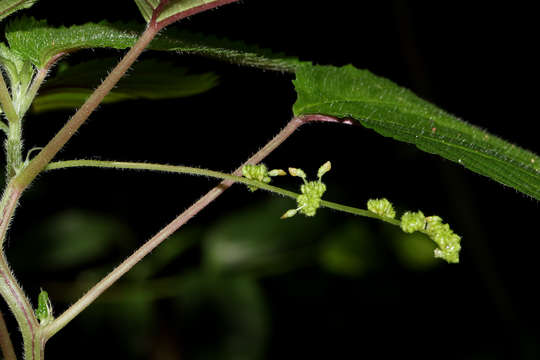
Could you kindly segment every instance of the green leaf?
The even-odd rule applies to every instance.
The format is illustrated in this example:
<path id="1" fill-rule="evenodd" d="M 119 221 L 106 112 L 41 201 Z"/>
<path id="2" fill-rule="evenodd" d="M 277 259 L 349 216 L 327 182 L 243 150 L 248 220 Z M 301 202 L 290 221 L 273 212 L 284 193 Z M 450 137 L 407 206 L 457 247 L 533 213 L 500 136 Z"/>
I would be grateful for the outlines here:
<path id="1" fill-rule="evenodd" d="M 532 152 L 522 149 L 461 120 L 445 112 L 428 102 L 421 99 L 410 91 L 397 85 L 386 79 L 378 77 L 365 70 L 359 70 L 350 65 L 340 68 L 329 66 L 312 66 L 307 64 L 297 67 L 295 84 L 298 99 L 294 106 L 294 115 L 322 114 L 340 118 L 351 118 L 383 135 L 402 141 L 414 144 L 421 150 L 438 155 L 458 163 L 475 172 L 487 176 L 534 198 L 540 201 L 540 158 Z"/>
<path id="2" fill-rule="evenodd" d="M 185 330 L 186 337 L 185 358 L 194 359 L 236 360 L 241 359 L 257 360 L 265 358 L 264 352 L 268 338 L 269 316 L 263 290 L 256 280 L 248 276 L 226 276 L 209 272 L 196 271 L 184 281 L 177 306 L 181 315 L 179 322 Z"/>
<path id="3" fill-rule="evenodd" d="M 186 12 L 188 12 L 192 9 L 210 4 L 216 2 L 216 0 L 169 0 L 166 5 L 163 6 L 158 15 L 156 21 L 160 22 Z M 162 1 L 158 0 L 134 0 L 144 18 L 149 23 L 154 12 Z"/>
<path id="4" fill-rule="evenodd" d="M 283 222 L 279 218 L 286 208 L 291 206 L 291 200 L 274 199 L 264 203 L 241 210 L 233 212 L 214 225 L 207 235 L 203 243 L 204 266 L 213 271 L 227 273 L 248 273 L 258 275 L 263 275 L 281 273 L 313 261 L 314 255 L 314 242 L 320 237 L 325 225 L 325 220 L 322 215 L 316 223 L 305 217 L 300 217 Z"/>
<path id="5" fill-rule="evenodd" d="M 217 83 L 217 76 L 211 73 L 195 74 L 190 74 L 186 68 L 176 66 L 168 62 L 153 60 L 144 60 L 135 64 L 133 69 L 128 76 L 123 78 L 104 100 L 104 104 L 135 99 L 165 99 L 185 97 L 202 93 L 214 87 Z M 70 109 L 79 107 L 99 84 L 99 80 L 107 75 L 107 71 L 116 64 L 117 59 L 98 59 L 71 66 L 61 64 L 55 77 L 47 82 L 33 103 L 33 111 L 38 112 L 63 109 Z"/>
<path id="6" fill-rule="evenodd" d="M 233 41 L 206 34 L 189 32 L 172 28 L 151 43 L 150 48 L 156 50 L 161 50 L 176 51 L 182 54 L 186 54 L 197 55 L 212 58 L 234 64 L 245 66 L 260 68 L 268 70 L 287 72 L 294 72 L 296 68 L 305 63 L 294 57 L 270 50 L 247 44 L 241 41 Z"/>
<path id="7" fill-rule="evenodd" d="M 44 222 L 33 227 L 26 235 L 30 239 L 34 240 L 35 244 L 33 249 L 39 256 L 40 261 L 26 264 L 29 268 L 36 267 L 40 270 L 46 269 L 55 270 L 84 265 L 105 257 L 124 243 L 132 239 L 132 233 L 125 225 L 103 215 L 77 211 L 68 211 L 51 216 Z M 21 247 L 18 251 L 25 252 L 28 248 Z"/>
<path id="8" fill-rule="evenodd" d="M 43 68 L 51 59 L 60 54 L 86 48 L 98 48 L 102 47 L 120 49 L 124 49 L 133 45 L 136 40 L 141 29 L 134 25 L 122 25 L 121 29 L 117 28 L 115 24 L 104 22 L 56 28 L 48 25 L 45 20 L 37 20 L 31 17 L 21 17 L 8 23 L 5 31 L 10 48 L 39 68 Z"/>
<path id="9" fill-rule="evenodd" d="M 368 227 L 356 221 L 351 221 L 340 226 L 326 236 L 319 248 L 319 261 L 322 267 L 328 271 L 339 275 L 352 276 L 363 276 L 380 268 L 384 261 L 384 256 L 381 256 L 381 251 L 377 248 L 375 240 L 379 240 L 370 232 Z"/>
<path id="10" fill-rule="evenodd" d="M 159 4 L 160 0 L 135 0 L 135 2 L 145 20 L 148 22 L 152 19 L 153 12 L 155 9 Z"/>
<path id="11" fill-rule="evenodd" d="M 137 24 L 113 23 L 104 22 L 56 28 L 48 25 L 45 20 L 39 20 L 29 17 L 12 20 L 6 28 L 6 37 L 12 50 L 16 52 L 23 58 L 30 61 L 39 68 L 43 68 L 49 61 L 59 54 L 71 52 L 81 49 L 96 48 L 108 48 L 123 49 L 131 47 L 135 42 L 144 28 Z M 185 54 L 200 55 L 218 59 L 240 65 L 257 67 L 265 69 L 292 72 L 300 63 L 297 59 L 289 57 L 242 43 L 185 31 L 169 31 L 160 34 L 150 44 L 149 49 L 164 51 L 173 51 Z"/>
<path id="12" fill-rule="evenodd" d="M 38 0 L 0 0 L 0 21 L 15 12 L 19 10 L 31 7 Z"/>

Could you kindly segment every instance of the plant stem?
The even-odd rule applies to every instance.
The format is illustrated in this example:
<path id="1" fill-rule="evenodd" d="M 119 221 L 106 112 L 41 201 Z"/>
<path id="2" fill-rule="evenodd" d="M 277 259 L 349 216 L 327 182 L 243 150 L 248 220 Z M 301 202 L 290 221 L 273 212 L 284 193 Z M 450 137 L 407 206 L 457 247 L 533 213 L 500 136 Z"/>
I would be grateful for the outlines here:
<path id="1" fill-rule="evenodd" d="M 71 160 L 67 161 L 60 161 L 50 163 L 45 170 L 51 170 L 78 167 L 89 167 L 123 169 L 151 170 L 156 171 L 196 175 L 212 177 L 256 187 L 263 190 L 294 199 L 296 199 L 300 194 L 254 180 L 243 177 L 212 170 L 183 166 L 179 166 L 149 163 L 131 162 L 101 161 L 97 160 Z M 370 211 L 347 206 L 328 201 L 322 200 L 320 206 L 356 215 L 373 218 L 387 222 L 394 225 L 399 225 L 400 221 L 380 216 Z"/>
<path id="2" fill-rule="evenodd" d="M 24 170 L 19 173 L 14 180 L 23 189 L 27 187 L 35 177 L 39 174 L 58 152 L 69 140 L 97 107 L 103 99 L 122 77 L 155 36 L 159 30 L 152 26 L 148 26 L 139 39 L 113 70 L 109 74 L 99 87 L 92 94 L 74 115 L 29 164 Z"/>
<path id="3" fill-rule="evenodd" d="M 224 180 L 177 217 L 137 250 L 116 268 L 92 288 L 61 315 L 43 329 L 46 340 L 52 336 L 66 325 L 94 301 L 98 297 L 144 257 L 195 215 L 218 197 L 228 188 L 233 184 L 234 180 Z M 300 126 L 306 122 L 298 118 L 293 118 L 272 140 L 236 170 L 233 174 L 237 176 L 241 174 L 242 168 L 247 164 L 256 164 L 262 160 L 276 148 L 296 130 Z"/>
<path id="4" fill-rule="evenodd" d="M 15 110 L 11 96 L 6 84 L 3 75 L 0 70 L 0 104 L 7 118 L 9 123 L 15 123 L 19 121 L 19 118 Z"/>
<path id="5" fill-rule="evenodd" d="M 3 250 L 3 244 L 9 224 L 12 218 L 22 190 L 10 182 L 5 190 L 0 203 L 0 245 L 2 249 L 0 256 L 0 293 L 8 305 L 11 311 L 14 315 L 22 334 L 24 345 L 25 359 L 40 359 L 44 342 L 39 334 L 39 326 L 35 317 L 33 309 L 25 294 L 17 282 L 8 265 Z"/>
<path id="6" fill-rule="evenodd" d="M 25 359 L 30 360 L 35 360 L 40 359 L 42 347 L 40 344 L 42 343 L 39 331 L 39 326 L 35 317 L 33 309 L 14 277 L 9 268 L 3 252 L 0 257 L 0 292 L 16 319 L 21 331 L 23 337 L 24 347 Z"/>
<path id="7" fill-rule="evenodd" d="M 5 360 L 17 360 L 17 358 L 13 346 L 6 324 L 3 315 L 0 310 L 0 347 L 2 351 L 3 356 Z"/>
<path id="8" fill-rule="evenodd" d="M 149 240 L 109 274 L 98 283 L 55 320 L 44 328 L 44 335 L 47 340 L 65 326 L 130 269 L 168 237 L 205 207 L 213 201 L 235 182 L 239 182 L 295 199 L 299 194 L 273 186 L 239 176 L 244 166 L 248 164 L 256 164 L 262 160 L 285 140 L 301 125 L 310 121 L 348 122 L 329 117 L 317 115 L 293 118 L 286 127 L 267 144 L 240 167 L 232 175 L 215 171 L 189 167 L 142 163 L 117 162 L 86 160 L 63 161 L 51 163 L 46 169 L 51 170 L 72 167 L 99 167 L 123 169 L 143 169 L 208 176 L 225 179 L 217 186 L 211 190 Z M 321 205 L 328 208 L 385 221 L 394 225 L 399 225 L 399 221 L 379 216 L 369 211 L 322 200 Z"/>

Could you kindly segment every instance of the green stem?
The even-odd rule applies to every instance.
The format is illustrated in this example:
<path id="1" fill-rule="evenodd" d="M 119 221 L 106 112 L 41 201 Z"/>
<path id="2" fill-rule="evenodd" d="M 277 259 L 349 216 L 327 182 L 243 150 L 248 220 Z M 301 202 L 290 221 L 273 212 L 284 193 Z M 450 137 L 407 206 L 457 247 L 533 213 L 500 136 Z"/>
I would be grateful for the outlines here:
<path id="1" fill-rule="evenodd" d="M 33 309 L 25 294 L 15 278 L 9 267 L 3 251 L 1 251 L 0 258 L 0 293 L 8 305 L 18 324 L 23 338 L 25 359 L 37 360 L 42 358 L 42 354 L 44 343 Z M 22 190 L 10 182 L 3 194 L 0 204 L 0 245 L 3 249 L 2 245 L 8 228 L 21 194 Z"/>
<path id="2" fill-rule="evenodd" d="M 23 163 L 22 156 L 23 147 L 22 134 L 22 122 L 16 122 L 10 123 L 5 144 L 7 161 L 6 162 L 6 175 L 8 181 L 12 179 L 17 173 L 21 168 Z"/>
<path id="3" fill-rule="evenodd" d="M 17 360 L 17 358 L 13 346 L 3 315 L 0 310 L 0 347 L 5 360 Z"/>
<path id="4" fill-rule="evenodd" d="M 161 243 L 203 209 L 217 198 L 233 184 L 234 180 L 229 179 L 223 181 L 217 186 L 212 189 L 162 229 L 104 278 L 93 287 L 68 309 L 51 323 L 44 328 L 44 333 L 45 339 L 48 339 L 61 329 L 86 308 L 128 271 Z M 261 161 L 284 141 L 299 127 L 308 121 L 299 118 L 293 118 L 274 138 L 232 173 L 240 176 L 243 166 L 249 164 L 255 164 Z"/>
<path id="5" fill-rule="evenodd" d="M 102 161 L 96 160 L 69 160 L 65 161 L 52 162 L 48 165 L 45 170 L 51 170 L 78 167 L 108 168 L 117 169 L 129 169 L 146 170 L 175 173 L 204 176 L 221 179 L 256 187 L 263 190 L 294 199 L 296 199 L 300 194 L 254 180 L 243 177 L 217 171 L 193 167 L 169 165 L 149 163 L 135 162 Z M 324 207 L 356 215 L 377 219 L 399 226 L 400 222 L 398 220 L 382 217 L 370 211 L 323 200 L 320 204 Z"/>
<path id="6" fill-rule="evenodd" d="M 99 87 L 92 94 L 75 114 L 28 165 L 15 179 L 17 185 L 24 189 L 30 184 L 33 180 L 47 165 L 63 146 L 67 143 L 80 127 L 88 118 L 92 112 L 96 109 L 103 99 L 117 83 L 156 35 L 158 31 L 154 26 L 148 26 L 139 39 L 113 70 L 109 74 Z"/>
<path id="7" fill-rule="evenodd" d="M 25 114 L 35 98 L 39 89 L 43 83 L 48 73 L 51 68 L 59 59 L 65 55 L 63 51 L 54 56 L 41 68 L 37 71 L 28 90 L 26 91 L 21 109 L 21 117 Z"/>
<path id="8" fill-rule="evenodd" d="M 13 104 L 13 102 L 3 76 L 0 71 L 0 104 L 7 118 L 9 123 L 15 123 L 19 121 L 19 118 Z"/>

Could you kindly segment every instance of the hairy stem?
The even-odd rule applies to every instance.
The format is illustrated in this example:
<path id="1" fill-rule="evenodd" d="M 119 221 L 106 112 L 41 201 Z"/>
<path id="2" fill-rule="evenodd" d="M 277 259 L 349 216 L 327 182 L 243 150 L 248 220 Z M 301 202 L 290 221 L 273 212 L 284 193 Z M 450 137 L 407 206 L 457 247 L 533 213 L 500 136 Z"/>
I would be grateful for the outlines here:
<path id="1" fill-rule="evenodd" d="M 10 336 L 2 313 L 0 310 L 0 346 L 3 356 L 5 360 L 17 360 L 16 356 Z"/>
<path id="2" fill-rule="evenodd" d="M 75 114 L 28 165 L 15 179 L 17 185 L 24 189 L 31 183 L 35 177 L 39 174 L 58 152 L 69 140 L 97 107 L 103 99 L 117 83 L 155 36 L 158 31 L 155 27 L 149 26 L 134 45 L 118 64 Z"/>
<path id="3" fill-rule="evenodd" d="M 21 288 L 15 279 L 7 264 L 4 254 L 2 253 L 0 260 L 0 293 L 10 308 L 16 319 L 23 337 L 24 347 L 25 359 L 30 360 L 36 360 L 41 358 L 42 344 L 41 338 L 39 332 L 39 326 L 35 317 L 33 309 Z"/>
<path id="4" fill-rule="evenodd" d="M 33 309 L 30 303 L 22 289 L 17 282 L 9 267 L 3 251 L 3 244 L 7 231 L 20 197 L 22 190 L 18 188 L 12 182 L 7 185 L 0 203 L 0 245 L 2 249 L 0 256 L 0 293 L 8 305 L 11 311 L 14 315 L 22 334 L 24 345 L 25 359 L 40 359 L 43 344 L 39 335 L 39 326 L 35 317 Z"/>
<path id="5" fill-rule="evenodd" d="M 98 160 L 71 160 L 67 161 L 60 161 L 50 163 L 45 170 L 63 169 L 77 167 L 111 168 L 114 169 L 128 169 L 147 170 L 176 173 L 204 176 L 212 177 L 256 187 L 263 190 L 294 199 L 296 199 L 300 194 L 264 183 L 246 178 L 217 171 L 192 167 L 148 163 L 134 162 L 100 161 Z M 367 210 L 360 209 L 323 200 L 320 206 L 356 215 L 373 218 L 387 222 L 394 225 L 399 225 L 400 221 L 377 215 Z"/>
<path id="6" fill-rule="evenodd" d="M 44 328 L 44 335 L 48 339 L 70 322 L 75 317 L 80 313 L 136 264 L 167 238 L 209 204 L 222 194 L 228 188 L 233 184 L 234 180 L 224 180 L 177 217 L 143 245 L 130 256 L 109 274 L 99 282 L 61 315 Z M 306 122 L 298 118 L 293 118 L 284 129 L 267 144 L 235 171 L 233 174 L 237 176 L 241 174 L 243 166 L 247 164 L 256 164 L 262 160 L 282 143 L 286 139 L 300 126 Z"/>

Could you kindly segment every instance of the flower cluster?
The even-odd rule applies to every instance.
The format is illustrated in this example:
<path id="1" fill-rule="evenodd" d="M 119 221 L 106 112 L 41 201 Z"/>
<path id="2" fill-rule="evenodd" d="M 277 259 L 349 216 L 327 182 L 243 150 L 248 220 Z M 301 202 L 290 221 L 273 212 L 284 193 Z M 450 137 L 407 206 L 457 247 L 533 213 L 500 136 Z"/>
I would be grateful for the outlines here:
<path id="1" fill-rule="evenodd" d="M 411 233 L 417 231 L 421 231 L 425 233 L 437 244 L 438 248 L 434 252 L 435 257 L 443 259 L 450 263 L 459 263 L 459 253 L 461 248 L 460 244 L 461 238 L 459 235 L 455 234 L 448 224 L 443 223 L 442 219 L 438 216 L 431 216 L 425 217 L 421 211 L 416 212 L 406 212 L 401 219 L 401 227 L 404 232 Z"/>
<path id="2" fill-rule="evenodd" d="M 395 218 L 396 214 L 395 210 L 393 208 L 392 204 L 385 198 L 380 199 L 371 199 L 367 202 L 367 206 L 368 210 L 380 216 L 391 218 Z"/>
<path id="3" fill-rule="evenodd" d="M 322 196 L 326 190 L 326 185 L 321 180 L 322 176 L 331 169 L 331 163 L 328 161 L 321 166 L 318 171 L 318 181 L 307 181 L 305 172 L 301 169 L 293 168 L 289 168 L 290 175 L 302 178 L 304 183 L 301 187 L 301 192 L 302 194 L 297 197 L 297 208 L 288 210 L 281 218 L 283 219 L 293 217 L 299 212 L 307 216 L 314 216 L 321 203 Z"/>
<path id="4" fill-rule="evenodd" d="M 286 172 L 280 169 L 276 169 L 269 171 L 266 165 L 262 164 L 254 165 L 249 164 L 242 167 L 243 176 L 249 179 L 258 181 L 264 183 L 270 183 L 271 177 L 276 176 L 281 176 L 286 175 Z M 257 186 L 248 186 L 248 189 L 253 192 L 253 191 L 257 190 Z"/>

